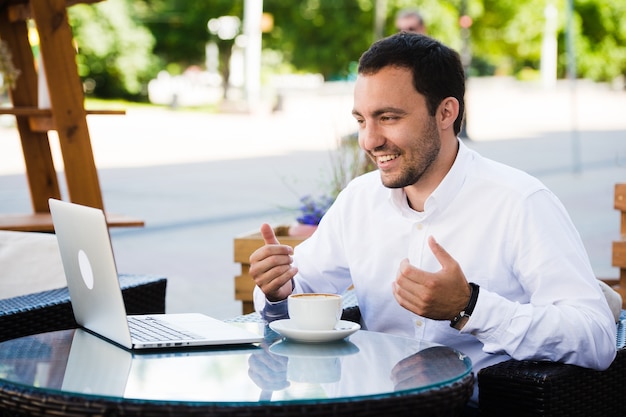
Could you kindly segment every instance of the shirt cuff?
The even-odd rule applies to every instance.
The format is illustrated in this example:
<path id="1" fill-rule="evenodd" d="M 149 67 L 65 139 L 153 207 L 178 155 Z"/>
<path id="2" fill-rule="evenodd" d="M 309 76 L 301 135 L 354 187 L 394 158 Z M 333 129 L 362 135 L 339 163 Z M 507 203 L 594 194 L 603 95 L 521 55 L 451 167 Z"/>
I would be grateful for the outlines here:
<path id="1" fill-rule="evenodd" d="M 288 311 L 288 306 L 287 299 L 282 300 L 277 302 L 272 302 L 266 299 L 264 308 L 261 312 L 261 316 L 265 321 L 270 322 L 282 319 L 286 319 L 289 318 Z"/>

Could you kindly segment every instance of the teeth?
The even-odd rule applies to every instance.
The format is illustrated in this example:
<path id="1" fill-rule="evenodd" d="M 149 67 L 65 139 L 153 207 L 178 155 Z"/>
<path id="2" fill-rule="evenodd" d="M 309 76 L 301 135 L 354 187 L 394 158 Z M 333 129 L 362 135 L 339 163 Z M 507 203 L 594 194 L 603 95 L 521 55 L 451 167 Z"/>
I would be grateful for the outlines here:
<path id="1" fill-rule="evenodd" d="M 387 155 L 378 157 L 378 161 L 382 163 L 382 162 L 386 162 L 397 158 L 399 155 L 395 154 L 397 155 Z"/>

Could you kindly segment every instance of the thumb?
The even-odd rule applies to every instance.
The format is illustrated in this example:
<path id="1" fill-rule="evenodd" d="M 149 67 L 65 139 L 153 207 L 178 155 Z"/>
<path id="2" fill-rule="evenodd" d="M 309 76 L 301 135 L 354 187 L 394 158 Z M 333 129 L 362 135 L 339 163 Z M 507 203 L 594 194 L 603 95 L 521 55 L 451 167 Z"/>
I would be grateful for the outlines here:
<path id="1" fill-rule="evenodd" d="M 437 242 L 433 236 L 429 236 L 428 240 L 429 246 L 433 254 L 440 264 L 444 269 L 451 263 L 455 262 L 449 253 Z"/>
<path id="2" fill-rule="evenodd" d="M 265 223 L 261 225 L 261 227 L 260 231 L 266 245 L 267 244 L 279 244 L 279 242 L 276 237 L 273 229 L 269 224 Z"/>

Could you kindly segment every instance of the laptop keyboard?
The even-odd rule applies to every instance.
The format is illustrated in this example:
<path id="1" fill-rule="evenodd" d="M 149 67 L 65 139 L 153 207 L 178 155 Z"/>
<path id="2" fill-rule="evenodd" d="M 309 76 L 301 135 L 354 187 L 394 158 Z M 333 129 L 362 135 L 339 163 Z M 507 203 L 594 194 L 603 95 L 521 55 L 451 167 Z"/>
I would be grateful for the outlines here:
<path id="1" fill-rule="evenodd" d="M 158 341 L 191 340 L 203 339 L 202 337 L 191 332 L 180 331 L 169 326 L 169 324 L 157 319 L 150 317 L 145 318 L 133 317 L 128 317 L 128 322 L 132 338 L 143 342 Z"/>

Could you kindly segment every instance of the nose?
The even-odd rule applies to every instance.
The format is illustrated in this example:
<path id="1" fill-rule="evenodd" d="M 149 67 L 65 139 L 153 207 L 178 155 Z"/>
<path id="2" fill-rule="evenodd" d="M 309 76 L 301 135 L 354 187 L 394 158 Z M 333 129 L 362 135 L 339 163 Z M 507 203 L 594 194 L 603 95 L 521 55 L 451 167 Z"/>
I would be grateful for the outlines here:
<path id="1" fill-rule="evenodd" d="M 359 144 L 362 149 L 366 151 L 371 151 L 382 145 L 385 141 L 384 137 L 381 132 L 377 127 L 375 123 L 367 123 L 362 126 L 359 130 L 358 135 Z"/>

